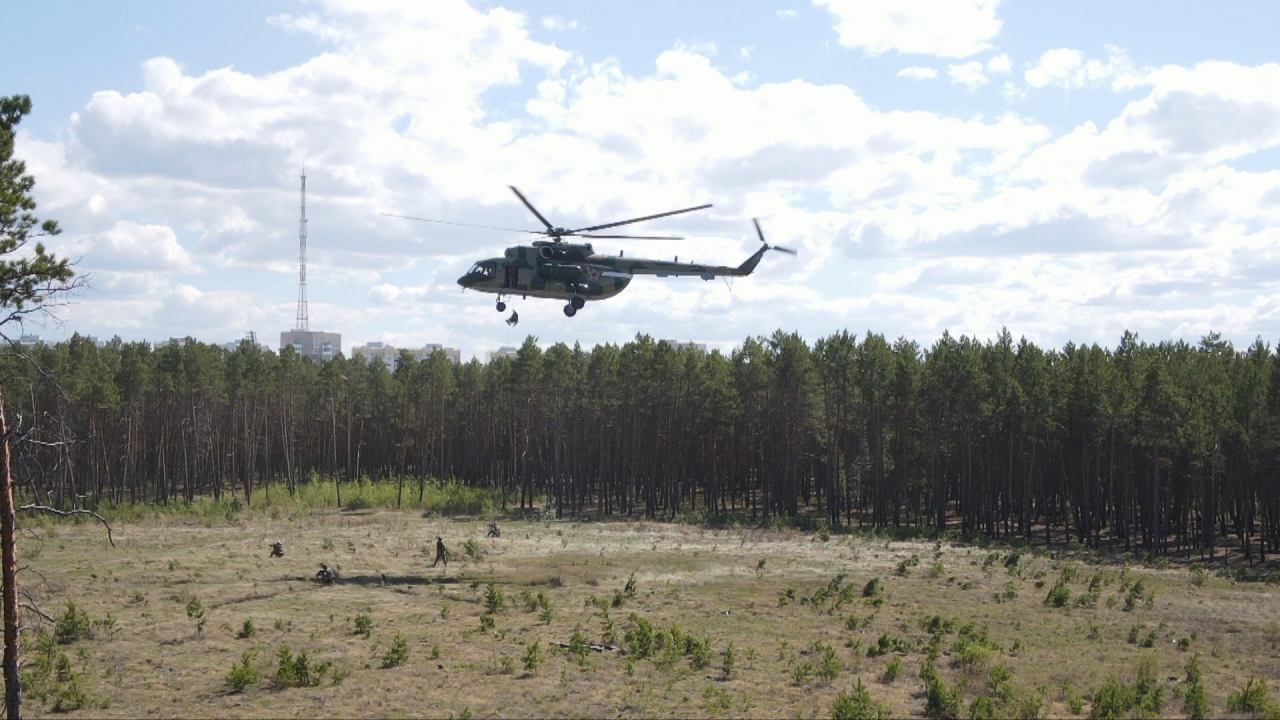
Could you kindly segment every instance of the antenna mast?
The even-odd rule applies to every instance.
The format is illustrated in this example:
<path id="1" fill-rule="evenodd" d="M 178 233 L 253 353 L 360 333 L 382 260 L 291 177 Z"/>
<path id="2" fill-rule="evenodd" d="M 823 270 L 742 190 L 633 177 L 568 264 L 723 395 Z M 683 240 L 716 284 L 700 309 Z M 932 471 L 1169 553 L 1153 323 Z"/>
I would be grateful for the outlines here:
<path id="1" fill-rule="evenodd" d="M 309 331 L 306 285 L 306 259 L 307 237 L 306 200 L 306 178 L 305 170 L 301 176 L 301 203 L 300 234 L 300 276 L 296 326 L 295 330 Z"/>

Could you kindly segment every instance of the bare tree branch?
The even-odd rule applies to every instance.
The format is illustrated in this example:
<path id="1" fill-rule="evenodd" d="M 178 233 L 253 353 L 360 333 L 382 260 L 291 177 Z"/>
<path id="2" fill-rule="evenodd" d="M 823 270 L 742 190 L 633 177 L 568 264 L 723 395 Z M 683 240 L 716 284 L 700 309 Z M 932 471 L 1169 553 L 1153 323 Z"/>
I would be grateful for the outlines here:
<path id="1" fill-rule="evenodd" d="M 29 571 L 38 575 L 45 584 L 45 585 L 49 585 L 49 582 L 46 577 L 42 573 L 31 566 L 27 565 L 28 566 L 23 566 L 18 569 L 18 572 L 22 572 Z"/>
<path id="2" fill-rule="evenodd" d="M 55 622 L 55 620 L 52 616 L 38 608 L 33 602 L 25 602 L 21 605 L 25 608 L 34 612 L 46 621 L 49 622 Z"/>
<path id="3" fill-rule="evenodd" d="M 60 510 L 46 505 L 28 504 L 17 508 L 18 512 L 29 511 L 34 511 L 45 512 L 65 517 L 68 516 L 82 514 L 89 515 L 96 518 L 106 527 L 108 534 L 108 538 L 112 546 L 115 547 L 114 540 L 112 534 L 112 527 L 106 519 L 96 512 L 84 509 L 64 510 Z"/>

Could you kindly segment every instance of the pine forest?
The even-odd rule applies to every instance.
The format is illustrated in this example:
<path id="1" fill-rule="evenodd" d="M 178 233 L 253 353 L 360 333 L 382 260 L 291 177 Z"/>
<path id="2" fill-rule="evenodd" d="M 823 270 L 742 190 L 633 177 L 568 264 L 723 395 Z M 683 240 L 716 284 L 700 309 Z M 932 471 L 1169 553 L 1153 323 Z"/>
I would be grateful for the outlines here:
<path id="1" fill-rule="evenodd" d="M 393 373 L 382 362 L 340 358 L 319 366 L 285 349 L 280 355 L 243 342 L 235 352 L 190 340 L 158 346 L 116 340 L 100 347 L 82 337 L 4 357 L 15 428 L 18 491 L 55 506 L 182 502 L 201 496 L 235 496 L 250 504 L 260 492 L 293 492 L 304 483 L 334 483 L 339 491 L 358 482 L 394 482 L 400 498 L 411 498 L 429 483 L 455 483 L 499 493 L 504 509 L 547 508 L 558 516 L 731 519 L 957 531 L 965 537 L 1017 538 L 1048 543 L 1074 541 L 1099 549 L 1208 555 L 1226 546 L 1263 561 L 1280 543 L 1280 356 L 1260 339 L 1242 352 L 1213 334 L 1194 345 L 1182 342 L 1145 343 L 1127 332 L 1114 350 L 1092 345 L 1047 350 L 1003 332 L 992 342 L 945 334 L 931 346 L 842 331 L 811 344 L 780 330 L 768 337 L 749 338 L 729 354 L 681 349 L 644 337 L 587 351 L 558 344 L 544 350 L 529 336 L 514 358 L 457 365 L 440 353 L 418 363 L 406 354 Z"/>

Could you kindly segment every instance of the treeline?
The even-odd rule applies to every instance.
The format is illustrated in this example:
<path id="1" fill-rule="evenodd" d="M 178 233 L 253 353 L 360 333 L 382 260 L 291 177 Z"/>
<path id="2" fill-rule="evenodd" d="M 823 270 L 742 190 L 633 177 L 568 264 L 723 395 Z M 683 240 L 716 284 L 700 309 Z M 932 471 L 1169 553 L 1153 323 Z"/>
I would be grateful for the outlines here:
<path id="1" fill-rule="evenodd" d="M 1242 352 L 1212 334 L 1196 345 L 1179 342 L 1148 344 L 1127 333 L 1113 350 L 1094 345 L 1045 350 L 1003 332 L 994 342 L 944 335 L 931 346 L 840 332 L 811 344 L 782 331 L 748 340 L 730 354 L 680 350 L 643 336 L 621 346 L 541 348 L 529 337 L 513 359 L 456 365 L 440 353 L 418 363 L 406 354 L 395 371 L 354 357 L 314 365 L 287 348 L 278 354 L 243 344 L 234 352 L 192 341 L 161 346 L 115 341 L 100 348 L 83 338 L 1 357 L 20 490 L 62 508 L 82 503 L 160 503 L 233 493 L 249 502 L 263 489 L 290 493 L 301 483 L 334 482 L 338 487 L 364 479 L 394 479 L 403 498 L 436 478 L 500 491 L 506 507 L 552 506 L 558 514 L 657 515 L 738 513 L 760 518 L 821 513 L 830 524 L 957 529 L 992 536 L 1075 540 L 1096 547 L 1209 553 L 1228 541 L 1263 559 L 1280 544 L 1280 356 L 1259 340 Z"/>

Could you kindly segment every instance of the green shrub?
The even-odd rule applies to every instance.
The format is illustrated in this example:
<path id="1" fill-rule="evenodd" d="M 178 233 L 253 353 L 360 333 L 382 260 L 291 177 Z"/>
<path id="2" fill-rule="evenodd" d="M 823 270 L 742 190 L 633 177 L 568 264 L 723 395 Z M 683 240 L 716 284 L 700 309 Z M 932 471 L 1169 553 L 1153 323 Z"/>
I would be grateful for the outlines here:
<path id="1" fill-rule="evenodd" d="M 483 558 L 485 553 L 479 542 L 474 538 L 468 538 L 463 545 L 464 554 L 470 559 L 476 562 L 480 562 Z"/>
<path id="2" fill-rule="evenodd" d="M 1036 695 L 1031 695 L 1024 698 L 1019 702 L 1015 711 L 1013 717 L 1028 719 L 1040 718 L 1044 711 L 1042 699 Z"/>
<path id="3" fill-rule="evenodd" d="M 576 628 L 570 638 L 568 650 L 569 654 L 575 657 L 579 663 L 584 662 L 590 649 L 590 643 L 586 635 L 581 630 Z"/>
<path id="4" fill-rule="evenodd" d="M 257 684 L 262 679 L 262 671 L 252 664 L 254 651 L 245 651 L 239 663 L 234 664 L 226 679 L 226 685 L 231 693 L 241 693 L 250 687 Z"/>
<path id="5" fill-rule="evenodd" d="M 629 621 L 632 625 L 624 635 L 624 641 L 632 655 L 642 659 L 652 655 L 655 643 L 655 633 L 650 622 L 634 613 L 629 616 Z"/>
<path id="6" fill-rule="evenodd" d="M 1203 683 L 1202 673 L 1199 662 L 1199 654 L 1195 654 L 1189 660 L 1186 667 L 1186 685 L 1184 697 L 1184 713 L 1193 720 L 1201 720 L 1208 717 L 1209 709 Z"/>
<path id="7" fill-rule="evenodd" d="M 879 596 L 883 593 L 883 580 L 877 577 L 870 580 L 863 586 L 862 596 L 865 598 L 873 598 Z"/>
<path id="8" fill-rule="evenodd" d="M 934 616 L 924 619 L 921 624 L 923 629 L 933 635 L 948 634 L 955 631 L 956 620 L 953 618 L 945 618 L 939 615 Z"/>
<path id="9" fill-rule="evenodd" d="M 881 634 L 874 645 L 869 646 L 867 652 L 867 657 L 875 657 L 888 654 L 891 652 L 899 651 L 906 652 L 912 650 L 912 645 L 910 641 L 898 637 L 886 632 Z"/>
<path id="10" fill-rule="evenodd" d="M 922 668 L 921 675 L 926 683 L 926 712 L 929 716 L 948 718 L 958 717 L 961 701 L 959 688 L 948 686 L 938 674 L 931 661 L 927 661 Z"/>
<path id="11" fill-rule="evenodd" d="M 274 681 L 277 688 L 300 687 L 312 687 L 317 686 L 322 682 L 324 675 L 331 667 L 333 663 L 327 662 L 316 665 L 312 665 L 306 652 L 300 652 L 295 656 L 287 645 L 282 645 L 278 652 L 278 662 Z"/>
<path id="12" fill-rule="evenodd" d="M 1012 673 L 1003 665 L 994 665 L 989 669 L 987 683 L 987 692 L 992 698 L 1002 701 L 1008 701 L 1012 699 L 1013 693 L 1010 683 Z"/>
<path id="13" fill-rule="evenodd" d="M 361 613 L 356 616 L 354 620 L 354 634 L 363 635 L 366 639 L 371 636 L 373 625 L 373 621 L 369 615 Z"/>
<path id="14" fill-rule="evenodd" d="M 542 663 L 544 658 L 540 639 L 534 639 L 527 645 L 522 659 L 524 669 L 531 673 L 536 673 L 537 669 Z"/>
<path id="15" fill-rule="evenodd" d="M 1095 720 L 1125 717 L 1135 704 L 1134 692 L 1132 688 L 1115 678 L 1110 678 L 1094 694 L 1089 717 Z"/>
<path id="16" fill-rule="evenodd" d="M 876 703 L 871 699 L 870 694 L 859 678 L 850 693 L 841 692 L 834 701 L 831 712 L 832 720 L 887 720 L 892 717 L 891 713 L 882 706 Z"/>
<path id="17" fill-rule="evenodd" d="M 1070 601 L 1070 588 L 1061 577 L 1051 589 L 1044 600 L 1044 604 L 1057 608 L 1065 607 Z"/>
<path id="18" fill-rule="evenodd" d="M 382 659 L 382 668 L 386 669 L 400 666 L 407 662 L 409 655 L 409 646 L 406 638 L 400 633 L 396 633 L 393 639 L 391 647 L 387 650 Z"/>
<path id="19" fill-rule="evenodd" d="M 1000 716 L 1000 708 L 996 700 L 987 695 L 978 695 L 970 704 L 968 717 L 974 720 L 994 720 Z"/>
<path id="20" fill-rule="evenodd" d="M 236 636 L 240 639 L 247 639 L 256 635 L 257 629 L 255 624 L 252 618 L 247 618 L 244 622 L 240 630 Z"/>
<path id="21" fill-rule="evenodd" d="M 100 630 L 104 632 L 110 637 L 114 637 L 119 630 L 119 627 L 114 617 L 109 612 L 101 619 L 93 620 L 91 624 L 95 631 Z"/>
<path id="22" fill-rule="evenodd" d="M 1089 717 L 1094 719 L 1127 717 L 1134 712 L 1145 715 L 1159 716 L 1163 710 L 1163 690 L 1160 686 L 1154 672 L 1154 660 L 1149 656 L 1139 662 L 1137 676 L 1133 685 L 1129 685 L 1115 678 L 1110 678 L 1094 694 Z"/>
<path id="23" fill-rule="evenodd" d="M 851 632 L 868 626 L 872 620 L 871 616 L 864 617 L 860 617 L 856 614 L 850 614 L 845 621 L 845 628 Z"/>
<path id="24" fill-rule="evenodd" d="M 894 657 L 887 665 L 883 677 L 883 681 L 887 684 L 891 684 L 901 675 L 902 663 L 900 658 Z"/>
<path id="25" fill-rule="evenodd" d="M 185 610 L 188 617 L 196 622 L 197 634 L 202 634 L 203 628 L 206 622 L 205 611 L 201 603 L 198 598 L 193 596 L 186 605 Z"/>
<path id="26" fill-rule="evenodd" d="M 690 637 L 686 643 L 687 653 L 690 657 L 691 666 L 697 670 L 705 669 L 710 666 L 712 654 L 710 639 L 705 637 L 700 639 Z"/>
<path id="27" fill-rule="evenodd" d="M 954 662 L 957 666 L 969 669 L 977 669 L 986 667 L 991 663 L 994 654 L 992 650 L 985 646 L 977 643 L 966 643 L 956 652 Z"/>
<path id="28" fill-rule="evenodd" d="M 1138 602 L 1145 601 L 1147 605 L 1153 604 L 1154 598 L 1154 592 L 1147 589 L 1143 580 L 1140 579 L 1129 588 L 1124 601 L 1123 610 L 1127 612 L 1133 610 Z"/>
<path id="29" fill-rule="evenodd" d="M 55 619 L 55 625 L 54 636 L 59 644 L 71 644 L 81 640 L 93 638 L 92 624 L 86 612 L 77 608 L 73 601 L 68 601 L 66 611 Z"/>
<path id="30" fill-rule="evenodd" d="M 1227 701 L 1227 712 L 1258 715 L 1275 715 L 1276 711 L 1269 699 L 1268 689 L 1264 681 L 1251 677 L 1240 691 L 1229 694 Z"/>
<path id="31" fill-rule="evenodd" d="M 485 604 L 487 609 L 490 614 L 497 614 L 502 612 L 506 606 L 506 598 L 502 589 L 496 586 L 492 581 L 486 584 Z"/>
<path id="32" fill-rule="evenodd" d="M 837 657 L 835 649 L 829 646 L 822 647 L 822 659 L 817 669 L 817 675 L 822 682 L 828 684 L 835 680 L 844 668 Z"/>

